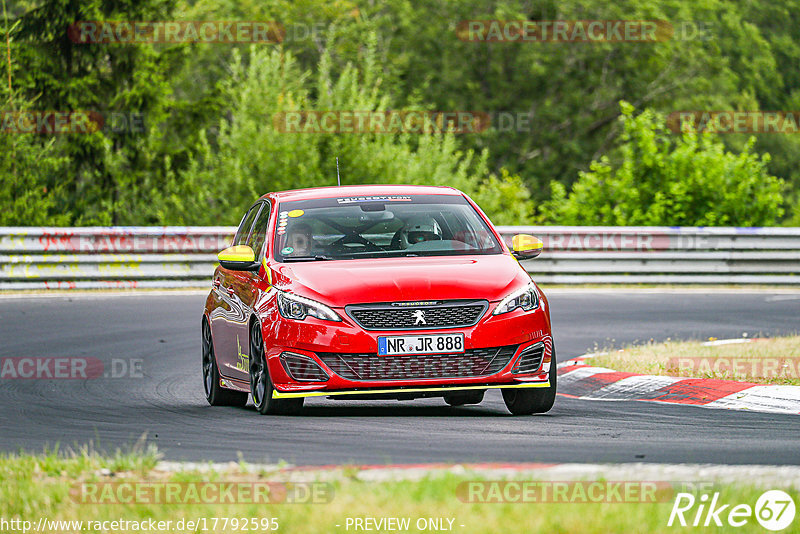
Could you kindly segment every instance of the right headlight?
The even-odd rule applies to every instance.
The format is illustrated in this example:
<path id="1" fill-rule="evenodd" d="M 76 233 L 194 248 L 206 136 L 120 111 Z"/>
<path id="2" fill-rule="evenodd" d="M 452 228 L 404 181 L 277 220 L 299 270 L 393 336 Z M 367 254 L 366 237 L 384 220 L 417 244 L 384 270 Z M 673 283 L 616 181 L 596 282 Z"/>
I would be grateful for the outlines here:
<path id="1" fill-rule="evenodd" d="M 277 296 L 279 311 L 283 317 L 302 321 L 308 316 L 312 316 L 321 319 L 338 322 L 342 320 L 338 314 L 328 306 L 313 300 L 293 294 L 282 291 L 278 291 Z"/>
<path id="2" fill-rule="evenodd" d="M 501 300 L 492 313 L 494 315 L 498 315 L 510 312 L 518 308 L 528 311 L 534 310 L 539 307 L 539 298 L 533 282 L 532 282 L 520 289 L 516 290 Z"/>

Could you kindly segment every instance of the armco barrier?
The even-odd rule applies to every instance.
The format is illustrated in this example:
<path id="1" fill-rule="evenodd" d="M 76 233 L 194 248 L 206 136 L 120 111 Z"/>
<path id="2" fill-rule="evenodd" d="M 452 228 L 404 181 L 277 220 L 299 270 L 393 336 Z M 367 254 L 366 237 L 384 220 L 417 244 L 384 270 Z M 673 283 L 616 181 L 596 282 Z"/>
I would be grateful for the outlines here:
<path id="1" fill-rule="evenodd" d="M 236 229 L 231 227 L 95 227 L 73 228 L 15 228 L 0 228 L 0 289 L 66 289 L 209 287 L 216 260 L 216 253 L 228 246 Z"/>
<path id="2" fill-rule="evenodd" d="M 498 227 L 509 246 L 514 233 L 528 233 L 541 238 L 544 244 L 544 252 L 537 259 L 523 261 L 524 265 L 537 281 L 562 284 L 583 283 L 718 284 L 800 284 L 800 228 L 672 227 Z"/>
<path id="3" fill-rule="evenodd" d="M 539 258 L 522 262 L 538 282 L 566 284 L 588 283 L 719 284 L 800 284 L 800 228 L 764 228 L 612 227 L 498 227 L 508 245 L 515 233 L 527 233 L 540 237 L 544 243 L 544 251 Z M 129 227 L 29 228 L 0 228 L 0 289 L 58 289 L 208 287 L 216 262 L 216 253 L 230 244 L 235 227 Z"/>

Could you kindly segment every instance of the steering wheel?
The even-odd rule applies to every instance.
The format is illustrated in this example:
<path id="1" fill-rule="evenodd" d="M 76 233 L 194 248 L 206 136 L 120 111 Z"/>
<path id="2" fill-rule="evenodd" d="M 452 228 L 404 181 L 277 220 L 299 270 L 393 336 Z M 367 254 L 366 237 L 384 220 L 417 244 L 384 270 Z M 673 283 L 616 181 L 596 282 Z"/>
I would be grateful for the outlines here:
<path id="1" fill-rule="evenodd" d="M 368 251 L 372 252 L 379 251 L 385 251 L 385 249 L 370 242 L 358 234 L 350 234 L 344 236 L 331 244 L 330 246 L 342 250 L 351 250 L 351 248 L 346 246 L 348 244 L 353 243 L 357 243 L 364 246 L 364 251 Z"/>

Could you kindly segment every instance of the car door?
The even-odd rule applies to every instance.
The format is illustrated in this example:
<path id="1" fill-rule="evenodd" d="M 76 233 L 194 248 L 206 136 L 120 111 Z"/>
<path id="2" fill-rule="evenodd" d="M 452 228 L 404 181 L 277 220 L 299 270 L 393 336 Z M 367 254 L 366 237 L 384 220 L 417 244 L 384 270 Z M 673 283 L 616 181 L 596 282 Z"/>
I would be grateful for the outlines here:
<path id="1" fill-rule="evenodd" d="M 219 305 L 212 313 L 210 319 L 216 357 L 220 374 L 229 378 L 248 379 L 237 367 L 241 353 L 249 354 L 247 337 L 242 338 L 241 329 L 247 330 L 247 317 L 236 291 L 236 287 L 239 282 L 238 271 L 232 271 L 220 266 L 217 270 L 213 283 L 213 290 L 216 294 Z M 248 210 L 241 222 L 231 245 L 238 245 L 245 244 L 250 235 L 250 231 L 257 216 L 263 206 L 263 202 L 258 202 Z"/>
<path id="2" fill-rule="evenodd" d="M 249 320 L 253 312 L 253 306 L 258 294 L 257 285 L 259 273 L 254 271 L 229 271 L 229 283 L 228 287 L 232 292 L 232 304 L 237 311 L 237 315 L 244 319 L 232 325 L 235 344 L 235 352 L 231 370 L 231 377 L 245 380 L 249 379 L 249 359 L 250 355 L 249 334 Z M 264 201 L 247 238 L 241 243 L 252 248 L 258 261 L 262 260 L 265 247 L 267 227 L 269 222 L 270 204 Z"/>

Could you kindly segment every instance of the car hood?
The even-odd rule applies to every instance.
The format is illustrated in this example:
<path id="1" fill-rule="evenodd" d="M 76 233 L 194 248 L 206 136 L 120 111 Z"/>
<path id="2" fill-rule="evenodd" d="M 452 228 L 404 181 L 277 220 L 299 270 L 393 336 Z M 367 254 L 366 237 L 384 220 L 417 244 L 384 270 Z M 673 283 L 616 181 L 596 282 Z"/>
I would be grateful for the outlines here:
<path id="1" fill-rule="evenodd" d="M 414 257 L 284 263 L 273 264 L 276 287 L 318 300 L 335 307 L 358 303 L 458 299 L 486 299 L 492 301 L 500 300 L 513 290 L 529 281 L 529 276 L 509 254 L 436 257 Z"/>

